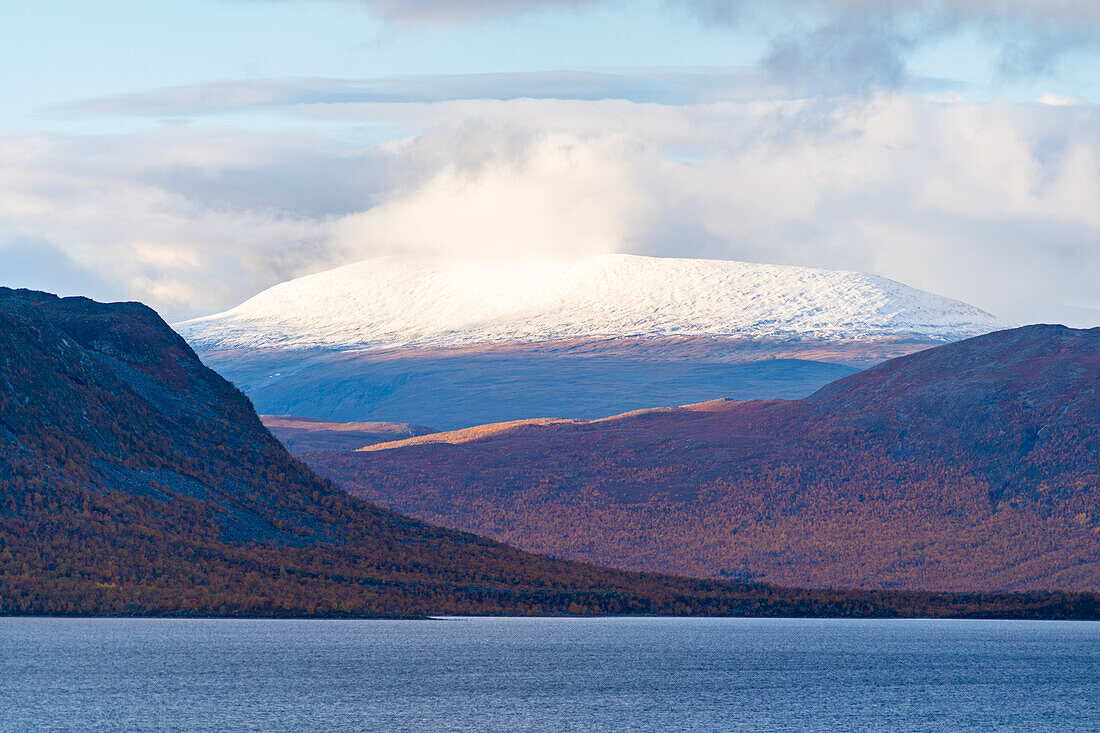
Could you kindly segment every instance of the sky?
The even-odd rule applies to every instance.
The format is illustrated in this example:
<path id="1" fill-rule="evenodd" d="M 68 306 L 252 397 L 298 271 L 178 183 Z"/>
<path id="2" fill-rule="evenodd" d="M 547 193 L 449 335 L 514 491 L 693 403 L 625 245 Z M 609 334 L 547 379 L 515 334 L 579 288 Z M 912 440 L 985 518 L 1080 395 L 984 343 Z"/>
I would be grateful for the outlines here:
<path id="1" fill-rule="evenodd" d="M 569 257 L 608 252 L 714 258 L 866 271 L 972 303 L 1010 321 L 1100 326 L 1100 0 L 157 0 L 0 2 L 0 284 L 150 304 L 171 321 L 223 310 L 280 281 L 374 256 L 417 255 L 465 258 Z"/>

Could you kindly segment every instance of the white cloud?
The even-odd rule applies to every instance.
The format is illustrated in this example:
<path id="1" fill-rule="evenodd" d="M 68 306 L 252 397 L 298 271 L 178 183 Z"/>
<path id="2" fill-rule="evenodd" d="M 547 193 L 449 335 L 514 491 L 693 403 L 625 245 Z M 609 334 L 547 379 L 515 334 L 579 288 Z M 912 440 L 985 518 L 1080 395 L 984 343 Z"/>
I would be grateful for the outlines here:
<path id="1" fill-rule="evenodd" d="M 326 218 L 297 217 L 269 206 L 234 206 L 219 199 L 217 179 L 242 168 L 278 166 L 280 155 L 292 152 L 284 146 L 268 146 L 243 136 L 230 135 L 179 139 L 174 133 L 151 136 L 70 138 L 42 135 L 13 135 L 0 139 L 0 234 L 15 242 L 0 252 L 0 282 L 17 286 L 20 270 L 11 263 L 33 260 L 57 248 L 63 251 L 68 262 L 108 285 L 99 289 L 103 297 L 144 300 L 171 315 L 214 309 L 291 272 L 322 260 L 327 246 Z M 211 180 L 206 197 L 196 195 L 190 176 Z M 41 272 L 34 279 L 35 286 L 45 287 Z M 69 280 L 57 289 L 71 290 Z"/>
<path id="2" fill-rule="evenodd" d="M 1073 95 L 1066 95 L 1047 92 L 1041 95 L 1037 102 L 1051 106 L 1075 106 L 1088 104 L 1087 100 L 1079 96 Z"/>
<path id="3" fill-rule="evenodd" d="M 612 252 L 623 246 L 643 197 L 629 173 L 632 162 L 616 136 L 582 141 L 572 134 L 542 134 L 534 132 L 515 145 L 492 143 L 467 152 L 476 158 L 465 164 L 449 160 L 428 178 L 409 189 L 393 191 L 381 198 L 372 209 L 342 219 L 335 234 L 344 252 L 366 256 L 383 252 L 408 252 L 487 257 L 526 255 L 577 255 Z"/>
<path id="4" fill-rule="evenodd" d="M 200 128 L 126 137 L 75 138 L 11 136 L 0 140 L 0 231 L 28 243 L 47 242 L 128 296 L 145 299 L 175 317 L 224 308 L 281 279 L 379 253 L 444 252 L 462 256 L 618 251 L 657 255 L 702 256 L 871 271 L 970 302 L 1017 321 L 1068 320 L 1079 325 L 1097 325 L 1095 286 L 1100 274 L 1100 115 L 1095 107 L 941 101 L 898 93 L 867 97 L 672 105 L 568 100 L 457 101 L 434 104 L 323 104 L 306 112 L 351 120 L 396 122 L 410 131 L 403 139 L 363 150 L 321 138 L 248 136 Z"/>

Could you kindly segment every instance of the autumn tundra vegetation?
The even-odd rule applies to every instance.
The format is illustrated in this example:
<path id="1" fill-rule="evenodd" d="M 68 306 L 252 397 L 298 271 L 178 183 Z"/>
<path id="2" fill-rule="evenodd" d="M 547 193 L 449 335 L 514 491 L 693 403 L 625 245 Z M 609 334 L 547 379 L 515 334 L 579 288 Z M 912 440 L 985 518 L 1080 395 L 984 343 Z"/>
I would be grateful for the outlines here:
<path id="1" fill-rule="evenodd" d="M 1100 615 L 1099 598 L 1089 593 L 960 594 L 788 589 L 758 583 L 692 579 L 620 571 L 533 555 L 487 539 L 409 519 L 349 495 L 290 456 L 263 427 L 245 396 L 199 362 L 190 348 L 149 309 L 139 304 L 101 304 L 85 299 L 0 289 L 0 614 L 183 615 L 329 617 L 412 616 L 442 613 L 493 614 L 655 614 L 889 616 L 905 615 L 1092 618 Z"/>
<path id="2" fill-rule="evenodd" d="M 301 455 L 316 469 L 361 497 L 424 520 L 485 535 L 531 551 L 629 569 L 810 587 L 919 589 L 949 591 L 1100 590 L 1100 331 L 1038 325 L 993 333 L 903 356 L 834 382 L 804 400 L 717 401 L 676 409 L 649 410 L 598 421 L 534 420 L 436 434 L 370 446 L 356 452 L 314 452 Z"/>

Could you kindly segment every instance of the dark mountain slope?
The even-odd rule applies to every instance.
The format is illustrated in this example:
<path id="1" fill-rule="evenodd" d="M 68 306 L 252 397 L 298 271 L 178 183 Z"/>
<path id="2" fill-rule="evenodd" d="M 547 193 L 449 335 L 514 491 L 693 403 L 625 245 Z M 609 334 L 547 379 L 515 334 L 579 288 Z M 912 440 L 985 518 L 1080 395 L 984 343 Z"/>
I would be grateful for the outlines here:
<path id="1" fill-rule="evenodd" d="M 1082 490 L 1100 488 L 1100 329 L 1078 330 L 1052 325 L 1034 325 L 984 336 L 889 362 L 822 388 L 806 401 L 816 417 L 842 427 L 876 431 L 880 441 L 894 440 L 898 456 L 912 443 L 911 453 L 968 461 L 987 480 L 995 500 L 1049 493 L 1054 498 L 1069 501 L 1080 499 Z"/>
<path id="2" fill-rule="evenodd" d="M 531 424 L 445 433 L 377 446 L 352 455 L 318 454 L 306 457 L 315 467 L 365 498 L 427 520 L 485 534 L 531 550 L 629 568 L 705 576 L 753 578 L 786 585 L 948 589 L 1100 589 L 1100 330 L 1073 330 L 1057 326 L 1034 326 L 999 332 L 905 356 L 835 382 L 800 401 L 719 402 L 675 410 L 651 411 L 602 421 Z"/>
<path id="3" fill-rule="evenodd" d="M 245 397 L 197 360 L 189 348 L 151 310 L 136 304 L 105 305 L 78 298 L 60 299 L 40 293 L 0 289 L 0 614 L 395 615 L 438 613 L 684 613 L 880 615 L 1100 616 L 1096 596 L 970 597 L 783 590 L 760 585 L 709 582 L 621 572 L 529 555 L 491 541 L 407 519 L 352 498 L 292 459 L 263 427 Z"/>

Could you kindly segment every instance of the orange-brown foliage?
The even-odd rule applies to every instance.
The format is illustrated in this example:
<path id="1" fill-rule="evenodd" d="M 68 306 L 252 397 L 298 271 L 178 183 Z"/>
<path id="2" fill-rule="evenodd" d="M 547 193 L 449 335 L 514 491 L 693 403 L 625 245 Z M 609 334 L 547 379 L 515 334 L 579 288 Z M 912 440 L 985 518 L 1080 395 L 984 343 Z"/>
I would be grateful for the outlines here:
<path id="1" fill-rule="evenodd" d="M 313 467 L 363 498 L 431 522 L 489 536 L 527 550 L 630 569 L 803 586 L 955 590 L 1100 590 L 1100 329 L 1082 332 L 1049 325 L 997 333 L 901 358 L 834 383 L 804 401 L 711 404 L 694 409 L 642 413 L 610 421 L 534 425 L 428 436 L 370 452 L 305 455 Z"/>

